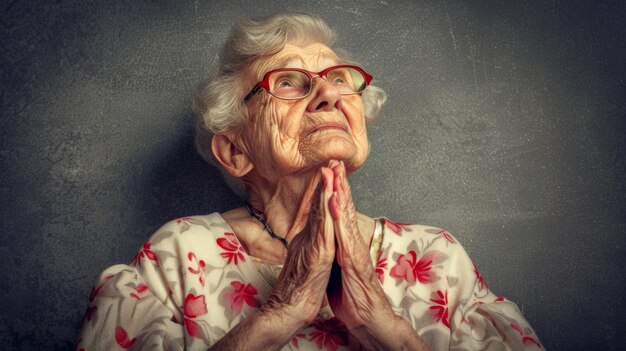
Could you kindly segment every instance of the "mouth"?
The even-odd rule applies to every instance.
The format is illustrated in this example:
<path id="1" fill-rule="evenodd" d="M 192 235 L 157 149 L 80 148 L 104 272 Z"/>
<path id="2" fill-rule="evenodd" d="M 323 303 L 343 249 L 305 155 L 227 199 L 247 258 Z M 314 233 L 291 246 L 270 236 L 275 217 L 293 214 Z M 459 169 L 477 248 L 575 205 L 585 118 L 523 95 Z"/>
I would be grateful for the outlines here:
<path id="1" fill-rule="evenodd" d="M 305 133 L 305 137 L 316 132 L 322 131 L 325 130 L 332 130 L 330 129 L 340 130 L 346 132 L 348 132 L 348 128 L 344 125 L 340 123 L 334 122 L 325 122 L 320 124 L 319 124 L 310 129 Z"/>

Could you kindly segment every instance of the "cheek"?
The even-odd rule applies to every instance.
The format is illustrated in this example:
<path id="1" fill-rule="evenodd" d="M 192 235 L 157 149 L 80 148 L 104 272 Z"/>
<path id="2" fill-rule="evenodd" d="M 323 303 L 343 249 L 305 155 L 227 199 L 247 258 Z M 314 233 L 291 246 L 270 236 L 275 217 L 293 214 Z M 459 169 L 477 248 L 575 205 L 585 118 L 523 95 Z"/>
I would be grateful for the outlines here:
<path id="1" fill-rule="evenodd" d="M 270 101 L 262 105 L 259 111 L 257 122 L 253 131 L 256 135 L 249 135 L 257 141 L 252 144 L 251 153 L 258 154 L 255 159 L 273 167 L 282 170 L 292 167 L 292 163 L 298 159 L 298 137 L 300 122 L 303 116 L 302 112 L 298 113 L 298 106 L 283 104 L 276 102 Z"/>
<path id="2" fill-rule="evenodd" d="M 342 103 L 343 107 L 343 112 L 346 117 L 351 129 L 357 144 L 367 145 L 367 133 L 365 120 L 364 109 L 362 101 L 359 96 L 359 98 L 347 99 Z"/>
<path id="3" fill-rule="evenodd" d="M 303 110 L 296 105 L 290 105 L 273 101 L 269 101 L 268 103 L 264 104 L 261 110 L 260 120 L 263 125 L 264 131 L 273 138 L 277 138 L 283 141 L 291 138 L 295 138 L 297 134 L 303 114 Z"/>
<path id="4" fill-rule="evenodd" d="M 364 107 L 361 99 L 359 96 L 346 99 L 342 100 L 342 111 L 346 117 L 351 128 L 355 133 L 361 133 L 365 128 L 365 122 Z"/>
<path id="5" fill-rule="evenodd" d="M 249 115 L 248 125 L 245 132 L 248 153 L 257 167 L 260 164 L 267 164 L 269 158 L 271 160 L 271 152 L 270 148 L 272 141 L 271 127 L 273 123 L 268 116 L 272 116 L 270 106 L 265 100 L 261 100 L 258 107 L 252 112 Z"/>
<path id="6" fill-rule="evenodd" d="M 281 130 L 283 134 L 283 138 L 295 139 L 299 139 L 302 126 L 303 119 L 305 118 L 306 110 L 307 105 L 305 99 L 294 103 L 287 106 L 283 105 L 280 107 L 283 107 L 276 112 L 283 118 L 280 121 Z"/>
<path id="7" fill-rule="evenodd" d="M 367 134 L 367 129 L 365 121 L 364 109 L 361 97 L 355 97 L 350 99 L 346 99 L 342 104 L 344 113 L 352 130 L 354 140 L 356 148 L 357 148 L 355 157 L 350 171 L 353 171 L 361 167 L 365 161 L 369 153 L 369 144 Z"/>

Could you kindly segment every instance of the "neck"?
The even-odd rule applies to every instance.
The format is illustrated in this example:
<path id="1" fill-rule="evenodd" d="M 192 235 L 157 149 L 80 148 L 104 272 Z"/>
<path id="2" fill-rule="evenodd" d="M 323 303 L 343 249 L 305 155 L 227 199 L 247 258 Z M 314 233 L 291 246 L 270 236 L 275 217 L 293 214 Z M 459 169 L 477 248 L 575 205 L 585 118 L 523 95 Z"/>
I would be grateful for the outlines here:
<path id="1" fill-rule="evenodd" d="M 252 207 L 265 215 L 266 222 L 276 234 L 290 241 L 304 229 L 307 223 L 310 210 L 315 196 L 319 196 L 317 189 L 321 178 L 317 169 L 305 172 L 282 177 L 274 183 L 256 176 L 249 184 L 249 202 Z"/>

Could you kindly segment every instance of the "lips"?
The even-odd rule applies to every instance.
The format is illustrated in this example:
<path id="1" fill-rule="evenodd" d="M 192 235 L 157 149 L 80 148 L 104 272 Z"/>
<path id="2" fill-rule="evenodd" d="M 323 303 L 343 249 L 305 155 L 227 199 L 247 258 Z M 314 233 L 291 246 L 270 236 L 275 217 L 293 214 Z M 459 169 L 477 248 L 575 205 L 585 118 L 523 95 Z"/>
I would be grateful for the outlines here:
<path id="1" fill-rule="evenodd" d="M 314 127 L 310 129 L 305 133 L 305 137 L 313 133 L 324 130 L 332 129 L 336 129 L 341 130 L 345 132 L 348 132 L 348 128 L 343 124 L 335 122 L 325 122 L 314 126 Z"/>

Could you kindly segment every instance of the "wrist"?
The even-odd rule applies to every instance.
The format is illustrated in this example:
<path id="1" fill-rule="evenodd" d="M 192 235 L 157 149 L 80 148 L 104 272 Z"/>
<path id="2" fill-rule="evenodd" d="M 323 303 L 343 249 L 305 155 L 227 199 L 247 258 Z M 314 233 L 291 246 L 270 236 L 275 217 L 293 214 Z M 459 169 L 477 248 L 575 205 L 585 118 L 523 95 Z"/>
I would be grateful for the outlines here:
<path id="1" fill-rule="evenodd" d="M 288 307 L 279 307 L 266 305 L 256 314 L 262 326 L 262 330 L 265 330 L 264 336 L 269 344 L 277 346 L 280 348 L 290 342 L 294 335 L 301 329 L 306 326 L 306 322 L 298 317 L 296 313 L 291 313 L 290 308 Z"/>
<path id="2" fill-rule="evenodd" d="M 292 323 L 293 319 L 289 317 L 280 311 L 265 305 L 257 312 L 247 317 L 233 328 L 227 334 L 214 344 L 213 344 L 209 350 L 279 350 L 291 341 L 291 339 L 299 329 L 297 324 Z"/>
<path id="3" fill-rule="evenodd" d="M 428 348 L 406 320 L 400 316 L 394 315 L 391 324 L 388 318 L 385 323 L 364 325 L 350 330 L 350 332 L 359 342 L 364 349 L 369 350 L 428 350 Z"/>

